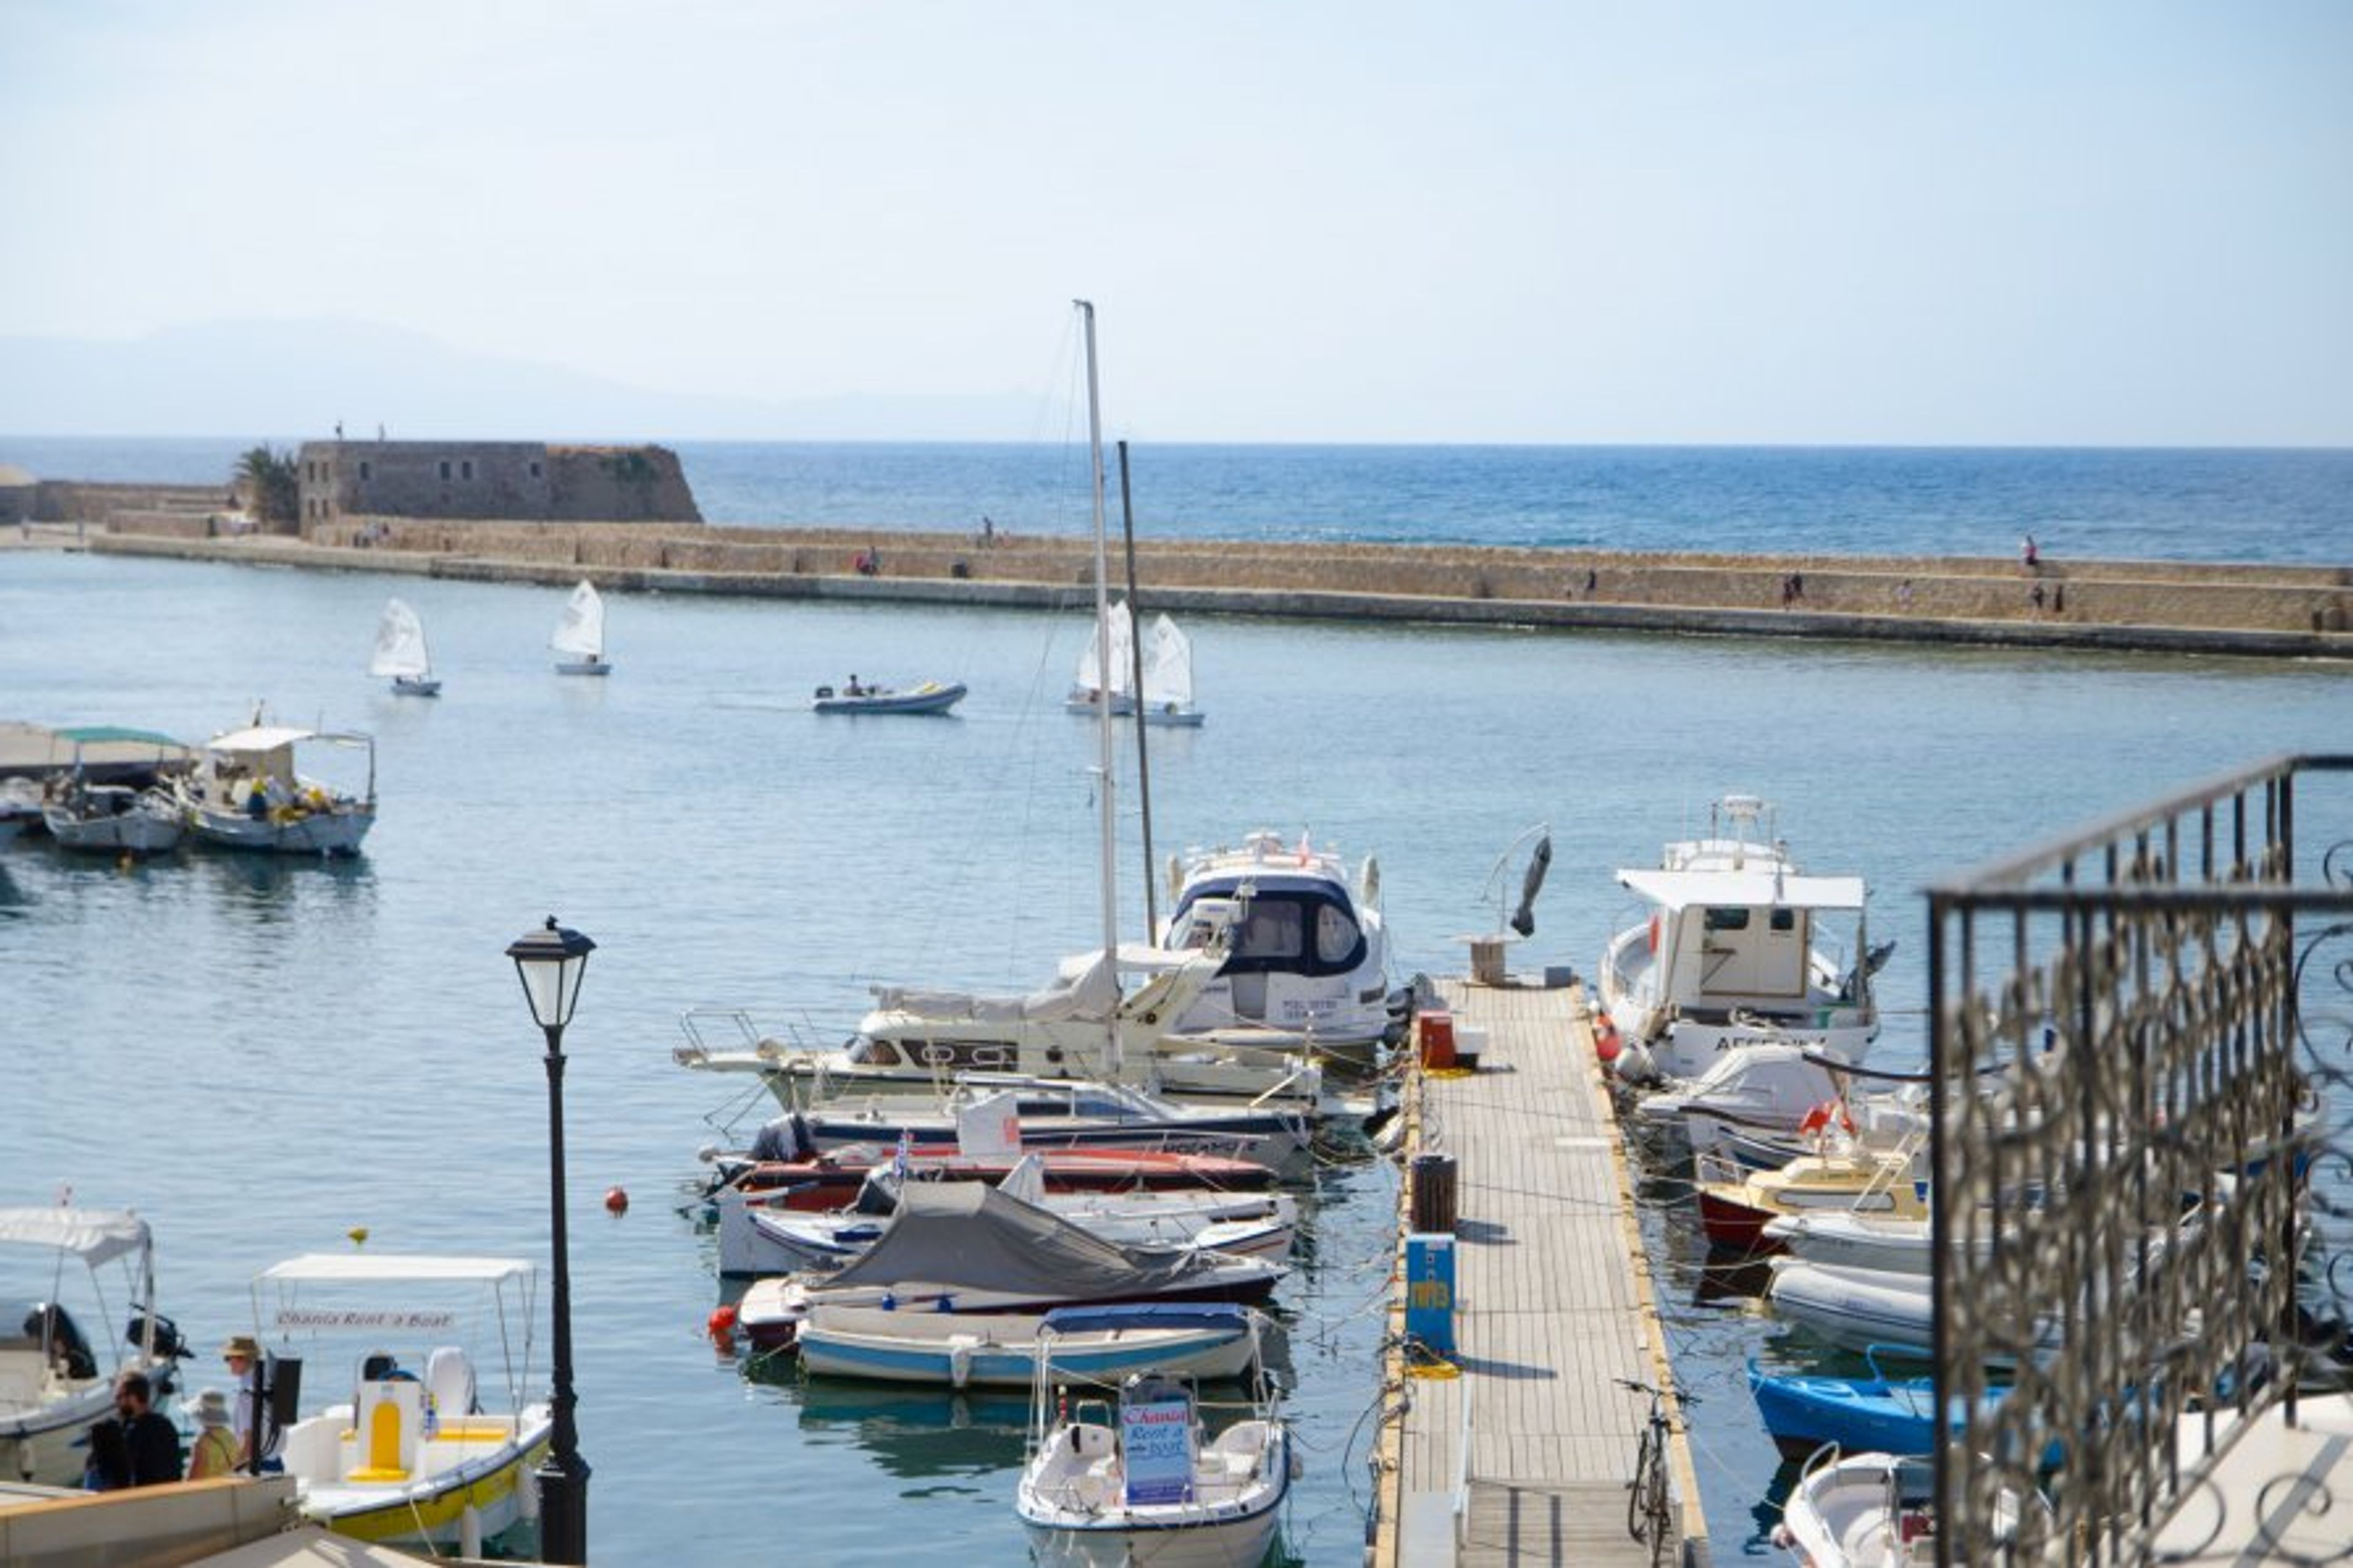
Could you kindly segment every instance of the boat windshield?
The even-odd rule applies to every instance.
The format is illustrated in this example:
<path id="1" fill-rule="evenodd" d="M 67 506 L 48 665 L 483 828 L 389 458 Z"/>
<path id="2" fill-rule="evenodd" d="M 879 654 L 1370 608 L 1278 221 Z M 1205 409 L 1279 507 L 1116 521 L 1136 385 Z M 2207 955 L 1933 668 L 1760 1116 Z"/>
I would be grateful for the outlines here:
<path id="1" fill-rule="evenodd" d="M 1189 890 L 1171 920 L 1173 944 L 1184 948 L 1204 947 L 1220 929 L 1229 932 L 1230 947 L 1221 973 L 1229 974 L 1275 972 L 1315 975 L 1349 973 L 1363 962 L 1366 946 L 1363 930 L 1345 898 L 1326 884 L 1301 879 L 1278 882 L 1261 877 L 1247 898 L 1240 897 L 1242 879 L 1208 883 Z"/>

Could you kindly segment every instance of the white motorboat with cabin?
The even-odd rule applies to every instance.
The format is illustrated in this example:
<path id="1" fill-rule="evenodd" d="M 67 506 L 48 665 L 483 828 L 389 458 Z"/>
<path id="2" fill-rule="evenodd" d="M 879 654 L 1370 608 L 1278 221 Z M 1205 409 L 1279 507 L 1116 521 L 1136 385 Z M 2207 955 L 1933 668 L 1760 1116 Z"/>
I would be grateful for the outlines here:
<path id="1" fill-rule="evenodd" d="M 58 1206 L 0 1208 L 0 1479 L 46 1486 L 79 1487 L 85 1468 L 84 1436 L 90 1424 L 114 1414 L 113 1380 L 135 1369 L 163 1378 L 188 1351 L 174 1326 L 152 1310 L 155 1281 L 153 1237 L 147 1223 L 134 1212 Z M 127 1315 L 131 1331 L 120 1341 L 111 1331 Z"/>
<path id="2" fill-rule="evenodd" d="M 1668 844 L 1657 868 L 1620 870 L 1618 879 L 1649 905 L 1648 918 L 1621 931 L 1609 943 L 1599 970 L 1601 1002 L 1619 1043 L 1617 1072 L 1630 1079 L 1697 1078 L 1721 1052 L 1753 1043 L 1794 1044 L 1851 1063 L 1861 1060 L 1880 1029 L 1870 978 L 1894 944 L 1870 949 L 1863 922 L 1865 887 L 1861 877 L 1803 875 L 1772 831 L 1769 806 L 1755 796 L 1728 795 L 1713 804 L 1705 837 Z M 1841 916 L 1853 920 L 1851 962 L 1833 957 L 1831 921 Z"/>
<path id="3" fill-rule="evenodd" d="M 364 733 L 317 731 L 263 723 L 258 716 L 254 725 L 219 734 L 206 743 L 195 768 L 174 780 L 174 793 L 197 840 L 223 847 L 301 854 L 355 855 L 375 817 L 374 737 Z M 353 794 L 297 771 L 298 750 L 310 745 L 361 751 L 367 756 L 364 789 Z"/>
<path id="4" fill-rule="evenodd" d="M 406 601 L 396 596 L 387 600 L 377 626 L 370 664 L 370 675 L 390 679 L 395 694 L 425 697 L 438 696 L 442 682 L 432 675 L 430 654 L 420 617 Z"/>
<path id="5" fill-rule="evenodd" d="M 1313 846 L 1304 833 L 1295 846 L 1263 829 L 1248 836 L 1239 847 L 1194 848 L 1172 859 L 1167 872 L 1173 908 L 1162 936 L 1166 947 L 1182 952 L 1222 940 L 1225 956 L 1215 977 L 1176 1018 L 1170 1031 L 1181 1038 L 1266 1050 L 1306 1050 L 1366 1067 L 1382 1043 L 1394 1040 L 1401 1025 L 1390 986 L 1388 940 L 1380 907 L 1378 864 L 1368 857 L 1352 880 L 1336 851 Z"/>
<path id="6" fill-rule="evenodd" d="M 554 1433 L 550 1405 L 532 1396 L 536 1271 L 528 1261 L 499 1258 L 355 1253 L 300 1256 L 262 1271 L 254 1283 L 256 1326 L 280 1380 L 292 1361 L 300 1415 L 282 1431 L 278 1452 L 298 1485 L 298 1510 L 308 1520 L 355 1539 L 476 1556 L 537 1509 L 533 1471 L 545 1456 Z"/>
<path id="7" fill-rule="evenodd" d="M 1049 1564 L 1109 1568 L 1147 1563 L 1167 1568 L 1253 1568 L 1270 1554 L 1291 1483 L 1301 1468 L 1272 1385 L 1262 1376 L 1228 1424 L 1213 1434 L 1203 1415 L 1210 1405 L 1191 1383 L 1165 1373 L 1134 1374 L 1110 1391 L 1071 1376 L 1055 1359 L 1053 1329 L 1039 1333 L 1029 1454 L 1016 1490 L 1016 1510 L 1028 1528 L 1035 1560 Z"/>
<path id="8" fill-rule="evenodd" d="M 574 587 L 550 641 L 550 647 L 561 656 L 555 666 L 558 674 L 596 677 L 608 675 L 613 666 L 605 657 L 606 637 L 606 613 L 601 596 L 592 582 L 584 579 Z"/>
<path id="9" fill-rule="evenodd" d="M 1087 1079 L 1035 1079 L 1015 1075 L 968 1074 L 951 1085 L 937 1106 L 926 1109 L 902 1096 L 879 1097 L 859 1104 L 838 1099 L 804 1113 L 807 1136 L 818 1152 L 855 1145 L 910 1142 L 930 1145 L 957 1143 L 974 1119 L 999 1123 L 1004 1143 L 1014 1148 L 1144 1148 L 1221 1154 L 1279 1169 L 1309 1152 L 1314 1133 L 1313 1108 L 1320 1089 L 1320 1073 L 1309 1066 L 1293 1099 L 1253 1106 L 1180 1104 L 1137 1088 Z"/>

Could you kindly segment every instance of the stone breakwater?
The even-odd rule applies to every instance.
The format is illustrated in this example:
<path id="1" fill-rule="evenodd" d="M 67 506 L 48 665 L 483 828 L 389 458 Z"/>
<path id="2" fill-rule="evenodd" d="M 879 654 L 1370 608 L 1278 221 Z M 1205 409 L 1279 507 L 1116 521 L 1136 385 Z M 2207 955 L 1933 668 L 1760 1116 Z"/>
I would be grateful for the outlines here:
<path id="1" fill-rule="evenodd" d="M 1145 608 L 1283 617 L 2216 653 L 2353 658 L 2353 568 L 2108 561 L 2021 562 L 1958 557 L 1760 556 L 1509 548 L 1190 541 L 1139 542 L 1135 567 Z M 196 537 L 118 526 L 89 542 L 96 551 L 544 584 L 590 578 L 609 588 L 763 596 L 1070 608 L 1092 598 L 1092 542 L 1082 538 L 701 526 L 478 522 L 364 517 L 316 527 L 306 536 Z M 1114 545 L 1111 572 L 1115 589 L 1124 579 L 1124 552 Z"/>

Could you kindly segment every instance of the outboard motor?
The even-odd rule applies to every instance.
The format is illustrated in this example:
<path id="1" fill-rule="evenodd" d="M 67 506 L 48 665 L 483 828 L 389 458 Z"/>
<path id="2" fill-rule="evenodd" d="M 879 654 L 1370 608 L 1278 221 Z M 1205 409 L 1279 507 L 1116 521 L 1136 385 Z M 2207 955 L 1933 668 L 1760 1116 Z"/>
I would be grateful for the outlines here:
<path id="1" fill-rule="evenodd" d="M 63 1307 L 52 1302 L 37 1302 L 28 1313 L 22 1328 L 26 1337 L 37 1340 L 47 1358 L 69 1379 L 85 1380 L 97 1376 L 97 1362 L 86 1337 Z"/>
<path id="2" fill-rule="evenodd" d="M 146 1349 L 150 1343 L 149 1335 L 152 1328 L 153 1354 L 161 1359 L 176 1360 L 190 1358 L 192 1348 L 171 1319 L 140 1304 L 132 1303 L 132 1313 L 126 1329 L 125 1340 L 132 1346 Z"/>

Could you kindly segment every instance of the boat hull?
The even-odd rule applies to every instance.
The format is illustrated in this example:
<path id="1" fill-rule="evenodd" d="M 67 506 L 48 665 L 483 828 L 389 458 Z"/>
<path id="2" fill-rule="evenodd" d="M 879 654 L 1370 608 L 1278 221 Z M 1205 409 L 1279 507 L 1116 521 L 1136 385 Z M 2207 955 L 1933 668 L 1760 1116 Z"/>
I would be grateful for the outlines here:
<path id="1" fill-rule="evenodd" d="M 452 1548 L 460 1544 L 467 1531 L 465 1513 L 475 1513 L 480 1540 L 491 1542 L 537 1512 L 533 1474 L 549 1452 L 552 1426 L 544 1415 L 526 1423 L 521 1443 L 500 1423 L 494 1441 L 469 1440 L 464 1434 L 480 1425 L 479 1416 L 426 1442 L 428 1451 L 436 1444 L 454 1445 L 454 1457 L 417 1479 L 373 1483 L 316 1481 L 302 1484 L 299 1506 L 303 1516 L 340 1535 L 385 1545 Z"/>
<path id="2" fill-rule="evenodd" d="M 296 816 L 255 818 L 242 812 L 224 812 L 199 805 L 190 811 L 190 826 L 199 842 L 221 847 L 289 854 L 356 855 L 375 819 L 373 807 L 343 807 Z"/>
<path id="3" fill-rule="evenodd" d="M 111 1381 L 101 1377 L 58 1399 L 35 1406 L 12 1408 L 0 1415 L 0 1478 L 54 1487 L 79 1487 L 82 1482 L 86 1460 L 85 1434 L 91 1423 L 112 1415 L 115 1410 Z"/>
<path id="4" fill-rule="evenodd" d="M 1029 1387 L 1038 1373 L 1041 1318 L 954 1314 L 944 1322 L 938 1314 L 853 1310 L 819 1312 L 803 1326 L 797 1339 L 804 1365 L 811 1373 L 959 1388 L 972 1385 Z M 1103 1385 L 1115 1385 L 1125 1376 L 1148 1371 L 1208 1380 L 1237 1378 L 1246 1373 L 1256 1359 L 1255 1338 L 1245 1322 L 1223 1329 L 1116 1331 L 1054 1335 L 1050 1363 L 1052 1375 Z"/>
<path id="5" fill-rule="evenodd" d="M 393 678 L 392 689 L 396 694 L 428 698 L 439 695 L 442 684 L 439 679 L 427 677 L 403 677 Z"/>
<path id="6" fill-rule="evenodd" d="M 170 814 L 134 809 L 112 816 L 91 817 L 79 816 L 58 808 L 50 808 L 44 816 L 50 836 L 62 847 L 79 851 L 134 855 L 164 854 L 177 847 L 186 831 L 180 818 Z"/>
<path id="7" fill-rule="evenodd" d="M 1240 1483 L 1219 1483 L 1197 1470 L 1197 1501 L 1129 1505 L 1119 1498 L 1116 1480 L 1084 1472 L 1094 1451 L 1108 1436 L 1089 1442 L 1084 1435 L 1103 1428 L 1074 1428 L 1066 1422 L 1050 1430 L 1026 1468 L 1017 1492 L 1017 1510 L 1027 1527 L 1035 1563 L 1072 1568 L 1258 1568 L 1273 1548 L 1291 1479 L 1292 1458 L 1288 1431 L 1271 1423 L 1250 1474 Z M 1223 1447 L 1233 1435 L 1229 1430 L 1211 1449 Z"/>
<path id="8" fill-rule="evenodd" d="M 908 691 L 851 697 L 839 695 L 817 697 L 812 706 L 819 713 L 860 713 L 891 715 L 944 714 L 949 711 L 966 695 L 967 688 L 960 683 Z"/>
<path id="9" fill-rule="evenodd" d="M 598 658 L 557 661 L 555 670 L 559 675 L 590 677 L 602 677 L 609 675 L 613 665 Z"/>

